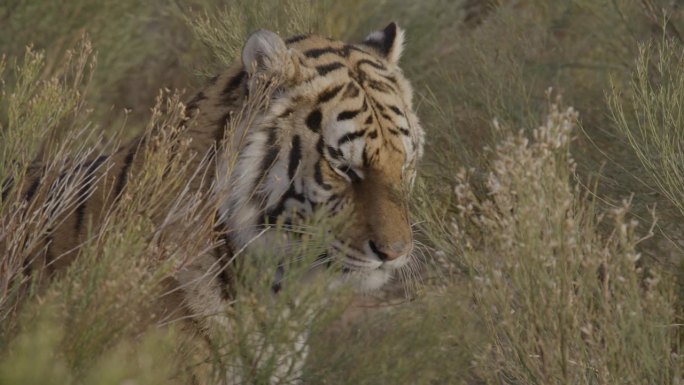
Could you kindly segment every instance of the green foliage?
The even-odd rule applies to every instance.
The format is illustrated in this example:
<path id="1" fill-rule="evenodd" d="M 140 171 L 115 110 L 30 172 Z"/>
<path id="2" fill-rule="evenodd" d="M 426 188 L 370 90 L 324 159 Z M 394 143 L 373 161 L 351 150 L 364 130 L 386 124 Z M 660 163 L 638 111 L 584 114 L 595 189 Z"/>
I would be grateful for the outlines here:
<path id="1" fill-rule="evenodd" d="M 684 140 L 684 104 L 684 77 L 679 69 L 684 65 L 684 58 L 681 54 L 680 43 L 669 39 L 665 39 L 654 45 L 648 44 L 640 47 L 633 80 L 628 90 L 622 91 L 613 86 L 609 99 L 612 115 L 617 127 L 627 138 L 639 161 L 652 177 L 656 189 L 661 193 L 684 215 L 684 154 L 681 147 Z M 627 101 L 624 100 L 623 93 L 627 93 Z"/>
<path id="2" fill-rule="evenodd" d="M 438 383 L 463 384 L 477 383 L 477 378 L 470 372 L 473 356 L 468 347 L 485 343 L 468 309 L 468 299 L 464 294 L 467 288 L 455 281 L 453 285 L 426 293 L 416 302 L 406 303 L 404 299 L 386 303 L 374 297 L 346 305 L 353 311 L 347 310 L 343 317 L 336 317 L 335 323 L 320 325 L 315 334 L 306 377 L 307 383 L 338 384 L 368 384 L 391 383 L 432 384 Z"/>
<path id="3" fill-rule="evenodd" d="M 39 76 L 44 80 L 58 72 L 65 57 L 65 52 L 87 33 L 97 49 L 99 68 L 94 77 L 92 86 L 98 91 L 91 96 L 96 102 L 98 119 L 106 122 L 113 118 L 110 111 L 112 104 L 117 104 L 117 112 L 124 107 L 129 108 L 141 102 L 145 107 L 151 106 L 151 101 L 159 85 L 165 83 L 154 72 L 162 69 L 149 64 L 156 63 L 161 67 L 171 65 L 169 54 L 162 47 L 165 39 L 170 38 L 166 29 L 152 27 L 155 22 L 164 17 L 157 12 L 160 1 L 141 2 L 128 0 L 113 2 L 86 0 L 47 2 L 39 0 L 27 1 L 9 0 L 0 10 L 0 21 L 4 32 L 0 40 L 3 53 L 16 57 L 22 54 L 26 45 L 31 44 L 38 50 L 45 50 L 46 64 Z M 153 91 L 142 96 L 127 95 L 125 78 L 143 85 L 146 81 L 145 76 L 157 83 Z M 147 35 L 147 39 L 135 39 L 143 33 Z M 5 79 L 11 82 L 15 79 L 11 76 Z M 147 108 L 143 108 L 142 114 L 147 114 Z"/>
<path id="4" fill-rule="evenodd" d="M 217 9 L 213 8 L 212 1 L 204 1 L 203 11 L 185 13 L 181 10 L 177 11 L 190 27 L 194 37 L 206 47 L 206 54 L 202 65 L 210 76 L 239 60 L 243 43 L 251 32 L 265 25 L 282 36 L 289 36 L 326 30 L 327 17 L 323 17 L 327 1 L 313 3 L 305 0 L 297 0 L 285 2 L 270 0 L 249 1 L 243 0 L 234 0 L 226 3 Z"/>
<path id="5" fill-rule="evenodd" d="M 23 275 L 24 263 L 31 255 L 39 254 L 44 244 L 44 234 L 61 220 L 62 215 L 74 209 L 85 176 L 84 172 L 74 172 L 71 178 L 63 178 L 55 182 L 55 188 L 50 190 L 49 185 L 36 186 L 35 195 L 41 197 L 58 195 L 62 198 L 55 205 L 22 204 L 23 181 L 32 168 L 34 159 L 47 159 L 43 164 L 45 171 L 53 175 L 75 163 L 79 163 L 96 154 L 96 150 L 87 145 L 96 140 L 98 133 L 86 132 L 90 127 L 84 121 L 88 115 L 84 107 L 84 98 L 80 90 L 87 81 L 92 62 L 92 51 L 87 41 L 83 41 L 76 50 L 67 52 L 68 60 L 63 63 L 62 75 L 43 80 L 38 77 L 45 67 L 44 55 L 28 48 L 22 62 L 14 62 L 12 74 L 18 81 L 12 86 L 0 84 L 0 93 L 4 96 L 0 104 L 0 111 L 6 111 L 7 119 L 0 127 L 0 177 L 2 181 L 3 199 L 0 203 L 2 218 L 0 225 L 0 244 L 3 255 L 0 264 L 2 271 L 0 282 L 0 319 L 6 322 L 7 328 L 0 331 L 3 337 L 9 328 L 21 289 L 30 278 Z"/>
<path id="6" fill-rule="evenodd" d="M 110 142 L 142 132 L 156 144 L 145 155 L 146 168 L 127 188 L 118 207 L 92 230 L 75 263 L 45 287 L 37 287 L 23 273 L 22 260 L 42 250 L 42 236 L 62 214 L 73 210 L 83 173 L 59 182 L 63 198 L 58 208 L 21 205 L 20 184 L 11 186 L 0 208 L 0 383 L 91 384 L 204 382 L 238 375 L 246 383 L 291 382 L 303 355 L 296 344 L 310 332 L 310 351 L 304 367 L 304 383 L 353 384 L 402 383 L 425 384 L 672 384 L 682 380 L 681 289 L 667 261 L 682 264 L 683 253 L 667 239 L 679 240 L 684 201 L 681 164 L 682 13 L 665 0 L 474 1 L 290 1 L 202 0 L 109 2 L 77 0 L 55 2 L 11 1 L 0 4 L 2 89 L 0 107 L 0 180 L 21 181 L 35 159 L 41 159 L 52 176 L 106 150 Z M 213 236 L 211 212 L 217 201 L 208 194 L 187 194 L 186 183 L 203 175 L 182 160 L 188 144 L 178 140 L 181 94 L 157 91 L 166 88 L 194 89 L 208 73 L 215 74 L 239 58 L 245 36 L 260 27 L 288 35 L 315 32 L 357 41 L 395 19 L 408 33 L 402 65 L 415 87 L 419 115 L 428 131 L 428 146 L 412 203 L 421 269 L 415 289 L 384 292 L 359 299 L 343 291 L 330 291 L 325 282 L 311 282 L 306 267 L 315 262 L 328 235 L 320 231 L 326 213 L 292 229 L 300 235 L 287 250 L 266 250 L 241 267 L 235 300 L 209 344 L 181 330 L 181 316 L 162 312 L 156 304 L 174 294 L 167 281 L 204 252 L 220 246 Z M 280 297 L 270 295 L 273 273 L 284 260 L 291 264 Z M 548 104 L 550 86 L 580 114 Z M 653 202 L 659 227 L 636 224 L 632 216 L 645 218 Z M 291 363 L 283 372 L 281 359 Z M 631 195 L 631 206 L 621 202 Z"/>
<path id="7" fill-rule="evenodd" d="M 574 167 L 569 155 L 569 142 L 577 115 L 573 110 L 559 111 L 554 105 L 546 123 L 533 131 L 534 141 L 529 141 L 521 135 L 511 136 L 498 146 L 487 183 L 490 194 L 487 200 L 478 200 L 466 180 L 456 188 L 459 216 L 454 234 L 466 248 L 464 256 L 471 270 L 471 283 L 478 316 L 483 320 L 489 343 L 481 347 L 477 357 L 480 376 L 488 383 L 554 384 L 619 383 L 659 384 L 671 383 L 681 376 L 681 359 L 671 355 L 670 348 L 678 344 L 676 327 L 671 324 L 675 313 L 671 281 L 661 279 L 662 273 L 639 266 L 637 221 L 627 219 L 627 206 L 609 212 L 609 234 L 603 236 L 598 229 L 599 220 L 592 202 L 585 202 L 569 182 Z"/>
<path id="8" fill-rule="evenodd" d="M 91 384 L 112 385 L 124 383 L 167 384 L 174 375 L 174 335 L 173 330 L 159 331 L 146 335 L 139 341 L 119 341 L 116 347 L 104 354 L 92 357 L 96 362 L 85 371 L 77 373 L 70 370 L 63 345 L 65 336 L 61 321 L 55 315 L 60 311 L 50 305 L 41 304 L 44 308 L 37 311 L 39 318 L 23 320 L 23 329 L 14 339 L 3 356 L 3 360 L 0 366 L 0 382 L 10 385 L 27 384 Z"/>

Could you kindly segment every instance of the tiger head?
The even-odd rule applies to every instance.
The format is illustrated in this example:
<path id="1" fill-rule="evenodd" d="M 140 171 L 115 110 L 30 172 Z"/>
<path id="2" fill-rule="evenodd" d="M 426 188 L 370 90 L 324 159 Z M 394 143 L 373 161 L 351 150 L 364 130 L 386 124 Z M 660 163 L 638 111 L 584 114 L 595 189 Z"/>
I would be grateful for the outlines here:
<path id="1" fill-rule="evenodd" d="M 242 67 L 247 89 L 255 84 L 249 79 L 276 74 L 283 79 L 258 118 L 245 127 L 245 138 L 230 178 L 231 193 L 223 208 L 233 245 L 237 249 L 254 244 L 270 245 L 274 242 L 262 229 L 277 222 L 292 225 L 323 207 L 333 216 L 344 211 L 349 225 L 335 236 L 325 255 L 342 265 L 342 278 L 364 292 L 378 288 L 390 279 L 393 273 L 409 261 L 413 246 L 413 240 L 408 211 L 408 197 L 416 172 L 416 164 L 422 154 L 423 132 L 412 106 L 412 89 L 398 66 L 404 39 L 403 31 L 392 23 L 380 31 L 372 32 L 361 44 L 349 44 L 318 36 L 298 36 L 285 40 L 271 31 L 259 30 L 248 38 L 242 52 Z"/>

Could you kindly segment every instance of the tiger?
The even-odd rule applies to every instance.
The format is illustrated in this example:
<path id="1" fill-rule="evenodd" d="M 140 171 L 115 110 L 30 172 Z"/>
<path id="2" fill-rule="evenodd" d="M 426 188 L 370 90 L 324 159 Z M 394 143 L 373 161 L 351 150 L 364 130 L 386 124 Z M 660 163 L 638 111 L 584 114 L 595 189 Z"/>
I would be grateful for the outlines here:
<path id="1" fill-rule="evenodd" d="M 213 177 L 212 183 L 194 183 L 193 189 L 210 189 L 219 196 L 215 227 L 223 230 L 230 250 L 267 248 L 275 242 L 273 223 L 295 223 L 324 207 L 332 217 L 344 211 L 349 224 L 334 234 L 325 254 L 341 266 L 334 279 L 364 293 L 379 289 L 410 261 L 414 245 L 408 201 L 423 150 L 424 132 L 413 106 L 413 89 L 399 66 L 406 34 L 394 21 L 382 29 L 370 33 L 362 42 L 353 44 L 313 34 L 299 35 L 284 39 L 274 32 L 262 29 L 251 34 L 244 43 L 240 60 L 208 83 L 187 102 L 186 109 L 194 124 L 189 133 L 191 151 L 200 154 L 212 153 L 213 160 L 202 163 L 206 174 Z M 67 255 L 87 238 L 88 223 L 95 223 L 125 190 L 127 184 L 143 164 L 146 142 L 138 137 L 111 155 L 92 160 L 87 167 L 95 168 L 106 161 L 108 166 L 103 177 L 88 180 L 93 190 L 51 234 L 45 258 Z M 259 79 L 279 77 L 278 85 L 269 100 L 249 123 L 238 127 L 232 134 L 244 140 L 224 141 L 227 127 L 244 106 Z M 223 274 L 210 274 L 212 281 L 186 289 L 184 303 L 192 309 L 191 314 L 210 313 L 206 304 L 226 302 Z M 226 255 L 217 254 L 204 257 L 176 278 L 181 284 L 195 280 L 212 266 L 220 266 Z M 45 264 L 56 270 L 69 263 L 68 257 Z M 30 199 L 40 177 L 27 184 L 26 199 Z M 110 186 L 106 192 L 97 190 L 100 184 Z"/>

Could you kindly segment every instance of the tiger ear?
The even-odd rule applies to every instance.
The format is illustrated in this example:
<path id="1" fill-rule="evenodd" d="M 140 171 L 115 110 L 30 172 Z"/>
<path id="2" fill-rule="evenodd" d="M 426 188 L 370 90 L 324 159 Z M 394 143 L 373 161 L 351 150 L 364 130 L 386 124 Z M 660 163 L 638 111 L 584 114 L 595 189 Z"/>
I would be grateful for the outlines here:
<path id="1" fill-rule="evenodd" d="M 242 51 L 242 61 L 245 68 L 251 74 L 264 71 L 269 72 L 277 72 L 282 71 L 286 65 L 290 62 L 287 48 L 282 38 L 275 33 L 264 29 L 260 29 L 250 35 L 245 44 Z"/>
<path id="2" fill-rule="evenodd" d="M 404 31 L 394 22 L 390 22 L 383 30 L 375 31 L 369 34 L 362 43 L 374 49 L 390 62 L 396 64 L 399 60 L 403 51 L 404 37 Z"/>

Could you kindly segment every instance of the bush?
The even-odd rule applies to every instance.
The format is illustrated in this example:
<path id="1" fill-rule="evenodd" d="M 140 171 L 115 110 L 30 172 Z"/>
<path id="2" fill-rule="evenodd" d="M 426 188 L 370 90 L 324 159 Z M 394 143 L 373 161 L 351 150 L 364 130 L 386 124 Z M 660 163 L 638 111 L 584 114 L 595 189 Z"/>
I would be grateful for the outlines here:
<path id="1" fill-rule="evenodd" d="M 478 373 L 488 383 L 547 384 L 656 384 L 675 383 L 681 376 L 681 359 L 670 350 L 679 343 L 675 319 L 673 287 L 670 281 L 661 279 L 661 273 L 644 267 L 639 261 L 637 222 L 627 218 L 628 203 L 607 213 L 606 217 L 570 183 L 575 166 L 569 155 L 569 142 L 578 116 L 571 108 L 561 112 L 554 104 L 544 125 L 533 131 L 532 141 L 520 134 L 511 136 L 496 148 L 492 169 L 487 179 L 488 198 L 478 199 L 466 180 L 456 187 L 459 216 L 454 225 L 454 235 L 465 247 L 464 256 L 470 271 L 475 313 L 483 323 L 488 343 L 477 350 Z M 600 220 L 611 220 L 607 236 L 599 228 Z M 645 236 L 651 236 L 652 226 Z"/>

